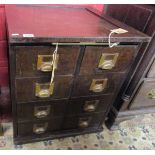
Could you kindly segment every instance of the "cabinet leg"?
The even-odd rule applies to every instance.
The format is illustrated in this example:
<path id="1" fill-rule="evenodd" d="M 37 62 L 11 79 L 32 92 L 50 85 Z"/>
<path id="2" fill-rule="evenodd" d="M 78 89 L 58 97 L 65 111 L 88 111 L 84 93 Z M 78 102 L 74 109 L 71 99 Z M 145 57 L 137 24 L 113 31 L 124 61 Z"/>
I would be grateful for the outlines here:
<path id="1" fill-rule="evenodd" d="M 108 129 L 113 130 L 118 130 L 119 128 L 120 123 L 121 123 L 128 120 L 134 119 L 136 116 L 134 115 L 126 115 L 126 116 L 121 114 L 121 110 L 119 113 L 115 113 L 117 112 L 113 109 L 109 112 L 108 117 L 109 118 L 105 121 L 105 125 L 106 125 Z"/>
<path id="2" fill-rule="evenodd" d="M 116 120 L 112 122 L 114 123 L 109 123 L 110 120 L 107 120 L 105 123 L 108 128 L 109 129 L 113 131 L 116 130 L 120 129 L 119 128 L 120 123 L 122 123 L 122 122 L 130 120 L 135 118 L 137 116 L 133 116 L 119 117 L 119 116 L 115 119 Z"/>
<path id="3" fill-rule="evenodd" d="M 4 131 L 3 133 L 3 128 L 1 124 L 0 125 L 0 136 L 3 136 Z"/>

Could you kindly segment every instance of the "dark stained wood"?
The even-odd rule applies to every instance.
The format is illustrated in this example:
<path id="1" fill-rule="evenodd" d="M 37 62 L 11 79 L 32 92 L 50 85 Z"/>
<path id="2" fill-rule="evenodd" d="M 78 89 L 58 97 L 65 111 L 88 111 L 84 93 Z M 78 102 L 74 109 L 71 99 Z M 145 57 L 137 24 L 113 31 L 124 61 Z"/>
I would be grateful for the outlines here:
<path id="1" fill-rule="evenodd" d="M 17 135 L 17 112 L 15 98 L 15 82 L 14 84 L 15 80 L 15 62 L 16 64 L 15 58 L 15 54 L 13 54 L 14 50 L 13 52 L 13 46 L 9 46 L 9 74 L 11 78 L 10 79 L 10 93 L 11 97 L 12 109 L 13 125 L 13 136 L 16 137 Z"/>
<path id="2" fill-rule="evenodd" d="M 123 81 L 123 74 L 115 74 L 109 73 L 105 73 L 102 75 L 96 75 L 92 76 L 94 75 L 88 76 L 79 76 L 75 79 L 73 91 L 72 89 L 72 97 L 89 96 L 91 96 L 100 95 L 113 93 L 119 84 L 122 78 Z M 108 79 L 107 84 L 107 85 L 103 91 L 99 92 L 94 92 L 89 90 L 93 79 L 103 79 L 106 78 Z"/>
<path id="3" fill-rule="evenodd" d="M 80 71 L 80 75 L 97 74 L 105 73 L 110 71 L 111 72 L 117 72 L 117 71 L 121 72 L 125 72 L 129 69 L 130 65 L 134 59 L 135 53 L 136 55 L 136 50 L 137 46 L 124 45 L 122 46 L 118 46 L 113 48 L 103 47 L 98 47 L 90 46 L 86 47 L 85 54 L 82 62 Z M 98 67 L 102 54 L 105 54 L 103 53 L 109 54 L 113 54 L 118 53 L 119 55 L 116 62 L 115 66 L 112 69 L 108 70 L 98 68 Z"/>
<path id="4" fill-rule="evenodd" d="M 60 130 L 61 128 L 61 126 L 63 119 L 62 117 L 56 117 L 58 118 L 54 118 L 49 121 L 39 121 L 38 123 L 38 121 L 23 123 L 19 123 L 18 126 L 18 136 L 16 137 L 31 135 L 31 136 L 34 135 L 39 136 L 45 133 L 49 133 L 53 131 Z M 46 131 L 44 133 L 38 134 L 37 134 L 33 132 L 33 127 L 36 123 L 36 125 L 39 124 L 37 125 L 41 124 L 41 125 L 46 123 L 48 124 L 47 127 Z"/>
<path id="5" fill-rule="evenodd" d="M 35 142 L 39 141 L 43 141 L 47 140 L 56 139 L 68 137 L 70 137 L 86 134 L 94 133 L 98 133 L 103 131 L 103 127 L 101 126 L 100 126 L 96 128 L 88 128 L 84 130 L 74 129 L 73 128 L 71 132 L 71 130 L 59 131 L 45 134 L 37 136 L 35 134 L 35 136 L 30 135 L 19 137 L 15 137 L 14 139 L 14 143 L 17 145 L 22 144 Z"/>
<path id="6" fill-rule="evenodd" d="M 125 21 L 125 19 L 129 12 L 130 5 L 124 4 L 125 5 L 119 4 L 113 4 L 109 5 L 105 5 L 104 12 L 103 13 L 108 15 L 114 18 L 115 19 L 119 20 L 120 21 Z M 121 10 L 121 14 L 120 12 Z"/>
<path id="7" fill-rule="evenodd" d="M 103 119 L 105 113 L 95 113 L 93 114 L 87 114 L 80 116 L 75 116 L 65 117 L 63 124 L 63 127 L 61 127 L 65 130 L 76 129 L 85 130 L 87 128 L 91 128 L 89 127 L 95 128 L 99 127 L 100 124 Z M 88 127 L 84 128 L 80 128 L 79 126 L 80 120 L 81 122 L 85 121 L 88 122 Z"/>
<path id="8" fill-rule="evenodd" d="M 40 98 L 36 96 L 35 95 L 35 84 L 38 83 L 45 83 L 50 82 L 50 76 L 49 78 L 45 77 L 39 78 L 22 78 L 16 79 L 16 98 L 17 102 L 24 102 L 44 100 L 49 100 L 59 98 L 68 98 L 70 94 L 70 91 L 73 80 L 73 77 L 71 76 L 55 76 L 54 86 L 54 90 L 52 95 L 51 96 L 51 97 L 44 98 Z"/>
<path id="9" fill-rule="evenodd" d="M 63 117 L 65 113 L 66 107 L 68 102 L 67 101 L 69 100 L 51 100 L 53 101 L 49 101 L 45 102 L 46 101 L 38 102 L 31 102 L 22 104 L 18 104 L 17 106 L 17 110 L 18 120 L 20 121 L 29 120 L 33 121 L 31 120 L 39 120 L 50 119 L 56 116 L 60 116 Z M 50 107 L 49 110 L 50 111 L 48 115 L 46 117 L 40 118 L 36 118 L 35 114 L 34 116 L 35 108 L 39 107 L 45 107 L 46 110 L 46 106 Z M 41 108 L 43 109 L 45 108 Z"/>
<path id="10" fill-rule="evenodd" d="M 145 29 L 146 34 L 150 35 L 151 36 L 152 36 L 155 28 L 155 18 L 154 13 L 148 25 L 147 26 L 146 31 Z M 153 8 L 153 10 L 154 10 L 154 9 Z"/>
<path id="11" fill-rule="evenodd" d="M 67 115 L 83 114 L 87 114 L 91 113 L 90 114 L 94 112 L 106 112 L 107 107 L 111 102 L 112 96 L 110 95 L 103 95 L 102 97 L 96 96 L 98 97 L 85 97 L 81 98 L 83 97 L 72 99 L 71 99 L 67 105 L 67 107 L 66 111 Z M 95 107 L 95 110 L 94 111 L 90 111 L 88 110 L 87 112 L 86 107 L 87 105 L 91 105 Z"/>
<path id="12" fill-rule="evenodd" d="M 126 24 L 123 24 L 122 21 L 120 21 L 114 18 L 109 15 L 107 15 L 107 12 L 103 13 L 105 12 L 100 12 L 90 7 L 91 8 L 87 8 L 87 10 L 103 19 L 109 22 L 114 25 L 115 25 L 120 28 L 120 27 L 124 29 L 129 30 L 131 32 L 135 31 L 134 32 L 134 33 L 137 32 L 137 33 L 141 32 L 132 27 Z M 136 41 L 137 40 L 133 41 L 136 42 Z M 139 39 L 138 37 L 137 39 Z"/>
<path id="13" fill-rule="evenodd" d="M 91 13 L 84 8 L 77 9 L 70 7 L 71 8 L 59 7 L 36 6 L 26 5 L 7 5 L 6 8 L 7 21 L 9 32 L 9 36 L 10 42 L 53 42 L 57 40 L 59 42 L 71 42 L 90 41 L 99 42 L 97 41 L 104 42 L 108 42 L 108 37 L 110 30 L 120 28 L 113 24 L 112 24 L 101 18 Z M 111 41 L 117 41 L 115 42 L 125 41 L 123 42 L 130 41 L 148 41 L 150 38 L 140 32 L 134 31 L 129 31 L 128 33 L 119 35 L 114 35 Z M 33 34 L 35 37 L 23 37 L 23 34 Z M 19 34 L 18 36 L 14 36 L 11 34 Z M 67 17 L 70 20 L 66 20 Z"/>
<path id="14" fill-rule="evenodd" d="M 151 6 L 145 5 L 140 5 L 122 4 L 113 4 L 111 5 L 106 5 L 103 13 L 108 15 L 130 26 L 135 28 L 136 29 L 140 31 L 145 31 L 146 26 L 147 26 L 150 19 L 153 13 L 152 9 L 151 11 Z"/>
<path id="15" fill-rule="evenodd" d="M 37 67 L 38 55 L 52 55 L 55 49 L 55 46 L 18 46 L 15 48 L 16 54 L 16 75 L 19 76 L 26 76 L 51 75 L 51 71 L 46 73 L 47 72 L 44 72 L 37 70 Z M 59 54 L 58 64 L 55 74 L 60 74 L 58 75 L 65 74 L 73 74 L 75 70 L 75 67 L 77 62 L 80 49 L 78 46 L 68 46 L 64 47 L 60 46 L 57 53 Z"/>
<path id="16" fill-rule="evenodd" d="M 150 9 L 148 9 L 139 5 L 133 5 L 132 8 L 130 4 L 129 9 L 129 10 L 124 22 L 128 25 L 129 25 L 140 31 L 144 31 L 147 24 L 148 24 L 148 20 L 149 22 L 151 15 L 152 17 L 152 11 L 151 13 Z M 134 16 L 134 21 L 133 19 Z"/>

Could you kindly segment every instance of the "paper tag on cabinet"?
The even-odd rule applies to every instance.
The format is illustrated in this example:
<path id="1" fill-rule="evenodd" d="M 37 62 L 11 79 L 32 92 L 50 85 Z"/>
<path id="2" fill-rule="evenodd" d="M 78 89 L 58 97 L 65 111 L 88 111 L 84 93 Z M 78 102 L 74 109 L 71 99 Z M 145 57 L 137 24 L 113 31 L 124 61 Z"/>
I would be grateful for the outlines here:
<path id="1" fill-rule="evenodd" d="M 23 37 L 34 37 L 34 34 L 23 34 Z"/>

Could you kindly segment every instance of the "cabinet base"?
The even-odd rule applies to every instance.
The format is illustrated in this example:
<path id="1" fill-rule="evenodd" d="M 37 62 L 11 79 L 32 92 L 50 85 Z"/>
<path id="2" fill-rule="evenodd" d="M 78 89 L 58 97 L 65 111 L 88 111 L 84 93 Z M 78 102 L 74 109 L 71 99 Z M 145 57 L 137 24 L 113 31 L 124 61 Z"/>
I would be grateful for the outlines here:
<path id="1" fill-rule="evenodd" d="M 58 132 L 54 134 L 50 135 L 51 134 L 45 135 L 43 137 L 39 136 L 41 137 L 34 136 L 20 137 L 15 137 L 14 139 L 14 143 L 15 145 L 19 145 L 27 143 L 42 141 L 55 139 L 59 138 L 63 138 L 68 137 L 81 135 L 86 134 L 92 133 L 99 132 L 103 131 L 103 127 L 100 127 L 96 129 L 95 127 L 95 129 L 93 128 L 81 131 L 77 130 L 63 131 L 61 133 L 59 132 L 58 134 Z"/>

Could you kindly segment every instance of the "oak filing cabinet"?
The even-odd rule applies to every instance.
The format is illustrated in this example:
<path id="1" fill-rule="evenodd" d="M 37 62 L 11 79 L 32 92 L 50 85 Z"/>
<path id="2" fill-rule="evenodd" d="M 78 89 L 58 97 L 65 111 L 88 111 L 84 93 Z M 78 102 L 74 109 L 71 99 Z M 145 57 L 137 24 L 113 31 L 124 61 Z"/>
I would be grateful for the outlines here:
<path id="1" fill-rule="evenodd" d="M 6 6 L 6 11 L 9 45 L 9 58 L 10 70 L 11 92 L 11 96 L 13 107 L 14 140 L 16 144 L 20 144 L 30 142 L 49 139 L 102 131 L 102 125 L 106 117 L 107 113 L 127 75 L 128 71 L 136 56 L 138 47 L 141 42 L 148 42 L 150 37 L 123 24 L 106 21 L 106 17 L 100 17 L 94 13 L 88 8 L 81 7 L 61 6 L 20 5 L 13 5 L 11 6 Z M 121 28 L 118 34 L 111 34 L 112 30 L 118 29 Z"/>

